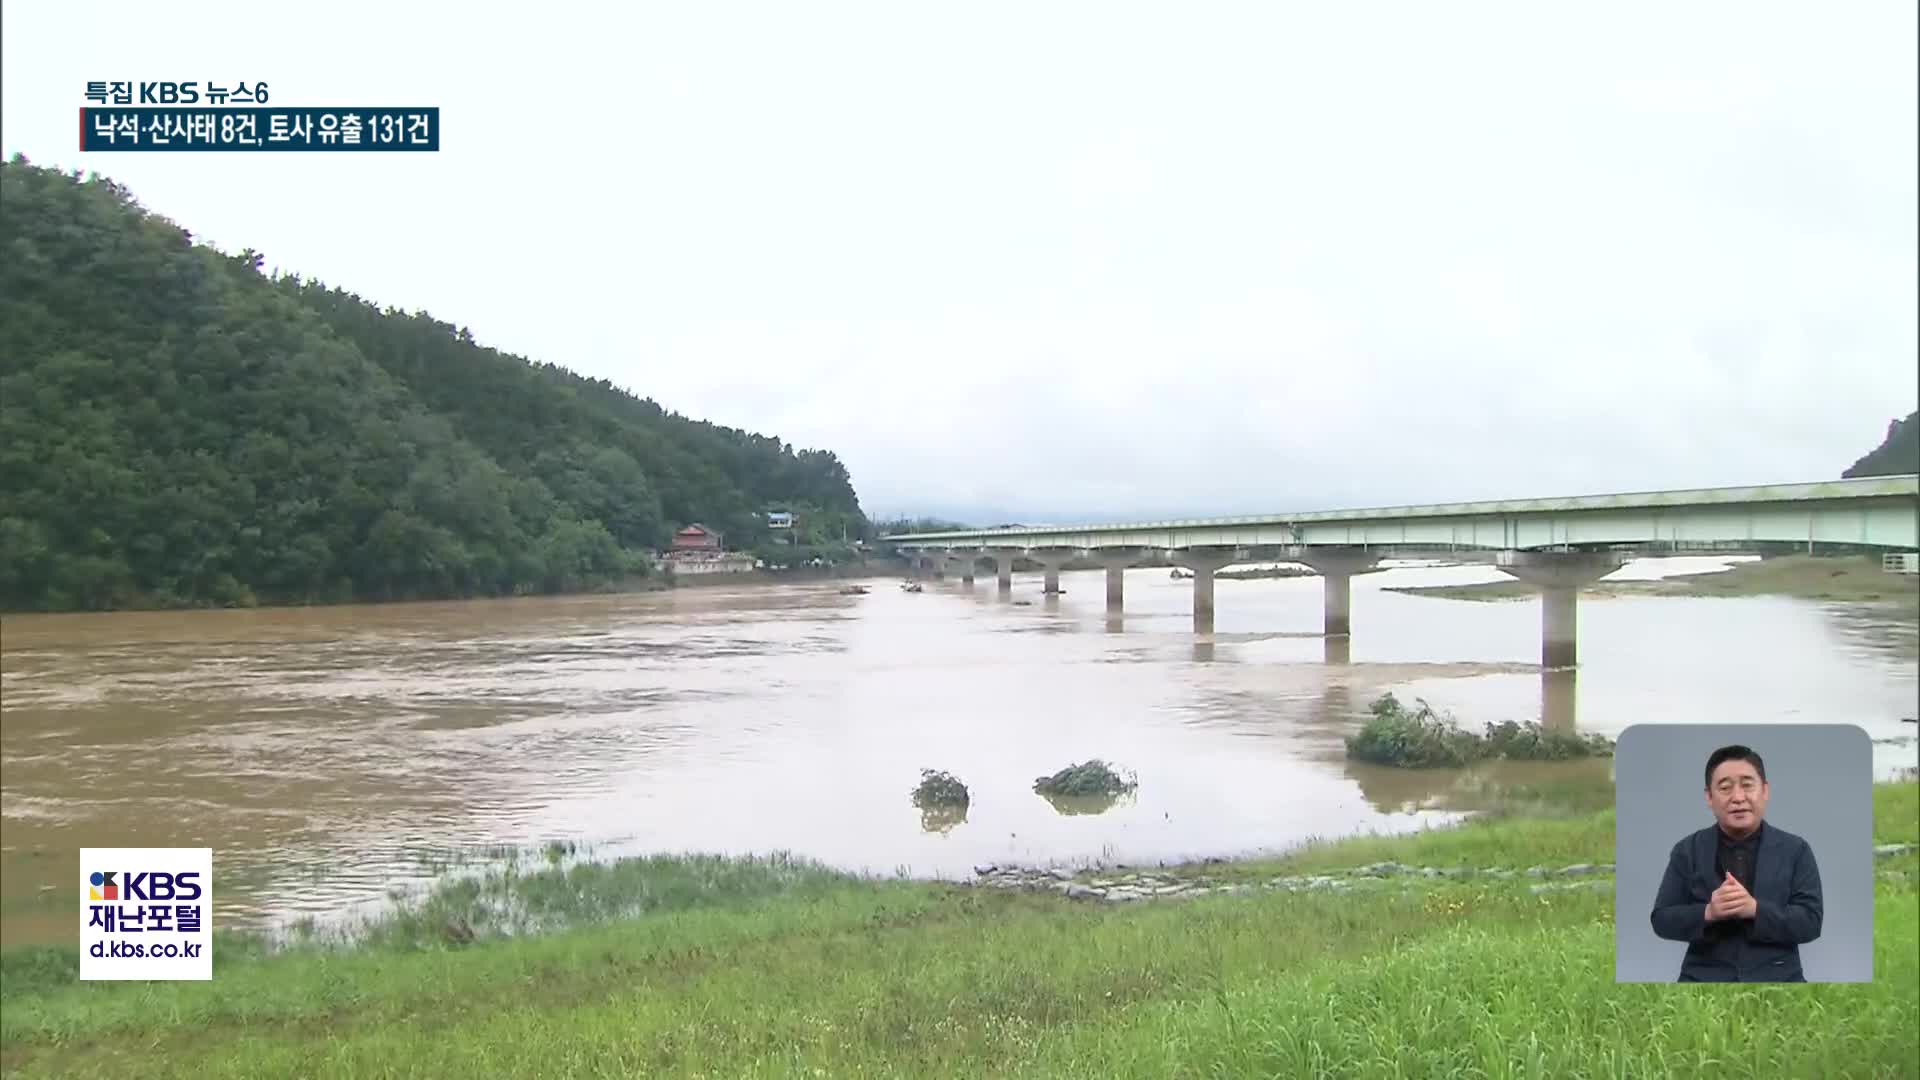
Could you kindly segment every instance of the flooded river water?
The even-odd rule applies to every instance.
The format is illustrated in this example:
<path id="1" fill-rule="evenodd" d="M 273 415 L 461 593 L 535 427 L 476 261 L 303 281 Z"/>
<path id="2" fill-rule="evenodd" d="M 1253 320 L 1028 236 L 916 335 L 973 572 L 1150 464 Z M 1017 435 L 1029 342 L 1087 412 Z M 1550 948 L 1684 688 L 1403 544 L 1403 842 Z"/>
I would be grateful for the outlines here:
<path id="1" fill-rule="evenodd" d="M 1155 569 L 1129 572 L 1124 620 L 1106 618 L 1101 573 L 1064 574 L 1065 597 L 1042 599 L 1038 575 L 1016 577 L 1013 604 L 998 598 L 990 577 L 970 592 L 944 582 L 912 595 L 879 578 L 867 596 L 839 595 L 836 583 L 716 586 L 649 594 L 283 610 L 10 617 L 0 624 L 0 870 L 0 940 L 72 940 L 75 860 L 80 846 L 213 846 L 219 926 L 262 926 L 380 901 L 388 889 L 422 881 L 446 854 L 571 839 L 604 856 L 644 852 L 791 852 L 852 870 L 953 877 L 981 862 L 1149 862 L 1278 851 L 1313 837 L 1443 823 L 1474 804 L 1459 774 L 1362 768 L 1344 761 L 1341 741 L 1380 692 L 1425 699 L 1467 723 L 1531 719 L 1612 735 L 1634 721 L 1818 721 L 1860 724 L 1875 738 L 1879 773 L 1915 764 L 1912 627 L 1888 627 L 1838 607 L 1782 598 L 1584 597 L 1579 677 L 1540 674 L 1538 601 L 1479 603 L 1381 592 L 1383 586 L 1502 580 L 1488 567 L 1416 567 L 1356 577 L 1350 645 L 1321 639 L 1321 583 L 1314 578 L 1218 582 L 1215 633 L 1192 633 L 1189 585 Z M 1098 756 L 1135 772 L 1138 792 L 1101 813 L 1063 812 L 1030 790 L 1035 777 Z M 964 821 L 925 821 L 908 799 L 923 767 L 952 770 L 973 789 Z M 1604 762 L 1505 769 L 1501 781 L 1546 783 L 1607 767 Z M 1617 576 L 1653 576 L 1722 560 L 1676 559 L 1635 562 Z"/>

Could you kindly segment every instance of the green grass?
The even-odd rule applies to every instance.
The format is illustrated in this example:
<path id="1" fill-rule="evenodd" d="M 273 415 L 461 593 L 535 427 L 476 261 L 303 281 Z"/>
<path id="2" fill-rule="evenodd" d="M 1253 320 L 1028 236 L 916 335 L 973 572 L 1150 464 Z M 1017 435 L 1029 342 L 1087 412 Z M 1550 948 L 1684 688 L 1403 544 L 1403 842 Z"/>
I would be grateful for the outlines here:
<path id="1" fill-rule="evenodd" d="M 1916 909 L 1911 891 L 1876 915 L 1880 982 L 1863 986 L 1748 988 L 1730 993 L 1610 982 L 1614 937 L 1606 901 L 1556 901 L 1559 911 L 1517 915 L 1519 926 L 1499 927 L 1482 920 L 1455 925 L 1358 962 L 1326 963 L 1224 992 L 1213 1009 L 1198 1003 L 1157 1002 L 1120 1021 L 1091 1025 L 1039 1054 L 1039 1071 L 1134 1075 L 1363 1076 L 1833 1076 L 1910 1075 L 1916 1052 L 1912 995 L 1916 974 Z"/>
<path id="2" fill-rule="evenodd" d="M 1875 834 L 1879 843 L 1920 843 L 1920 783 L 1876 784 L 1874 799 Z"/>
<path id="3" fill-rule="evenodd" d="M 524 870 L 516 866 L 450 881 L 436 888 L 423 903 L 381 918 L 352 935 L 356 942 L 398 948 L 423 948 L 471 934 L 478 936 L 527 935 L 583 924 L 720 903 L 737 905 L 772 897 L 818 895 L 846 882 L 845 875 L 779 853 L 770 857 L 654 856 Z"/>
<path id="4" fill-rule="evenodd" d="M 1514 869 L 1543 865 L 1556 868 L 1577 862 L 1612 863 L 1616 817 L 1611 809 L 1584 816 L 1552 819 L 1472 818 L 1457 826 L 1408 833 L 1314 840 L 1284 857 L 1241 861 L 1204 867 L 1212 877 L 1260 879 L 1289 874 L 1305 874 L 1387 861 L 1419 866 L 1488 868 L 1502 866 Z"/>
<path id="5" fill-rule="evenodd" d="M 70 948 L 0 956 L 0 1061 L 9 1075 L 384 1076 L 1212 1076 L 1911 1076 L 1916 1053 L 1913 1000 L 1920 989 L 1920 908 L 1907 856 L 1885 862 L 1910 872 L 1879 882 L 1873 984 L 1736 988 L 1615 985 L 1609 892 L 1528 893 L 1524 882 L 1430 881 L 1416 891 L 1341 895 L 1260 893 L 1159 904 L 1108 905 L 910 882 L 860 881 L 777 859 L 737 867 L 654 859 L 595 877 L 560 868 L 526 874 L 544 925 L 575 921 L 571 928 L 506 936 L 512 923 L 486 924 L 475 944 L 451 945 L 417 925 L 352 949 L 300 945 L 277 955 L 218 947 L 212 983 L 75 983 Z M 1612 814 L 1542 821 L 1509 818 L 1419 834 L 1332 842 L 1261 864 L 1206 869 L 1249 874 L 1351 866 L 1386 859 L 1411 864 L 1530 865 L 1612 861 Z M 1920 785 L 1882 785 L 1875 793 L 1877 839 L 1909 843 L 1920 830 Z M 638 918 L 602 895 L 640 889 L 655 899 Z"/>

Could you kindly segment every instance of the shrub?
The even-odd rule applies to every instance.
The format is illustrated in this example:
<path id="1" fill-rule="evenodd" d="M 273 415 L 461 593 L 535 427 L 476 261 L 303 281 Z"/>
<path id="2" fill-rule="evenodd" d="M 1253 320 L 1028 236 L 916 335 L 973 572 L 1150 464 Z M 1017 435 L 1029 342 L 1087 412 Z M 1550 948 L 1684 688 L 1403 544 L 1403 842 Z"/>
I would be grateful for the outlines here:
<path id="1" fill-rule="evenodd" d="M 1612 742 L 1601 736 L 1549 731 L 1532 722 L 1521 724 L 1506 722 L 1487 725 L 1484 736 L 1462 730 L 1453 718 L 1436 713 L 1423 699 L 1411 710 L 1389 693 L 1376 700 L 1370 708 L 1371 715 L 1359 731 L 1345 740 L 1349 758 L 1380 764 L 1411 768 L 1460 767 L 1493 757 L 1520 760 L 1564 760 L 1612 754 Z"/>
<path id="2" fill-rule="evenodd" d="M 1508 721 L 1488 725 L 1485 739 L 1491 756 L 1517 760 L 1565 760 L 1597 756 L 1611 756 L 1613 748 L 1612 742 L 1601 735 L 1546 730 L 1536 723 L 1518 724 Z"/>
<path id="3" fill-rule="evenodd" d="M 914 805 L 923 809 L 934 807 L 966 807 L 970 801 L 969 791 L 965 785 L 950 773 L 927 769 L 921 769 L 922 780 L 912 794 Z"/>
<path id="4" fill-rule="evenodd" d="M 1124 777 L 1099 758 L 1082 763 L 1069 766 L 1049 776 L 1039 778 L 1035 781 L 1034 790 L 1042 795 L 1057 796 L 1113 796 L 1133 791 L 1138 786 L 1131 774 Z"/>
<path id="5" fill-rule="evenodd" d="M 1484 756 L 1484 742 L 1472 734 L 1461 730 L 1451 718 L 1439 715 L 1422 699 L 1410 710 L 1389 693 L 1376 700 L 1370 708 L 1371 715 L 1359 732 L 1346 740 L 1348 756 L 1363 761 L 1413 768 L 1454 767 L 1463 766 Z"/>

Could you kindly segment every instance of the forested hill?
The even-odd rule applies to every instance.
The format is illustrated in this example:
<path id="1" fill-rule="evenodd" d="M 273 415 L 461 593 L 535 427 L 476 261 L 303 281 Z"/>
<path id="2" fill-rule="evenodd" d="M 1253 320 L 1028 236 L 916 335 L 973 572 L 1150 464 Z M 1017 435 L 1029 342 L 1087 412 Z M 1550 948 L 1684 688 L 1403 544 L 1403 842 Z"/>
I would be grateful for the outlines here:
<path id="1" fill-rule="evenodd" d="M 844 466 L 828 451 L 795 451 L 777 439 L 687 419 L 603 382 L 477 346 L 468 331 L 293 277 L 267 278 L 255 252 L 227 255 L 201 245 L 111 181 L 36 167 L 19 158 L 0 165 L 0 609 L 34 610 L 448 597 L 581 589 L 647 570 L 644 554 L 691 521 L 724 531 L 728 548 L 750 548 L 765 537 L 758 511 L 792 509 L 815 537 L 865 536 L 868 528 Z"/>
<path id="2" fill-rule="evenodd" d="M 1920 412 L 1915 412 L 1904 419 L 1891 422 L 1884 440 L 1879 446 L 1859 459 L 1842 474 L 1843 478 L 1912 474 L 1920 471 Z"/>

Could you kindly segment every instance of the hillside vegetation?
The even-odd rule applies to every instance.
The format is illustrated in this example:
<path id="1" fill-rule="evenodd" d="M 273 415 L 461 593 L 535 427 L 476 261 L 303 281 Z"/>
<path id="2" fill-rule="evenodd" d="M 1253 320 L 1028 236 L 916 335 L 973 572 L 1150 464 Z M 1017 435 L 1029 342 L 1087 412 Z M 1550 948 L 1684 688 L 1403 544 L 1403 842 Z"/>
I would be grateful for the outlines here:
<path id="1" fill-rule="evenodd" d="M 478 346 L 467 329 L 375 304 L 315 281 L 263 275 L 259 253 L 224 254 L 200 244 L 110 180 L 36 167 L 17 156 L 0 167 L 0 609 L 55 610 L 454 597 L 587 589 L 649 571 L 645 553 L 690 521 L 722 530 L 729 548 L 751 548 L 766 537 L 760 510 L 792 509 L 812 535 L 862 537 L 869 531 L 846 470 L 832 453 L 679 416 L 610 384 Z"/>
<path id="2" fill-rule="evenodd" d="M 1891 422 L 1884 440 L 1878 447 L 1864 455 L 1842 473 L 1842 478 L 1849 478 L 1920 473 L 1920 410 L 1903 419 Z"/>

